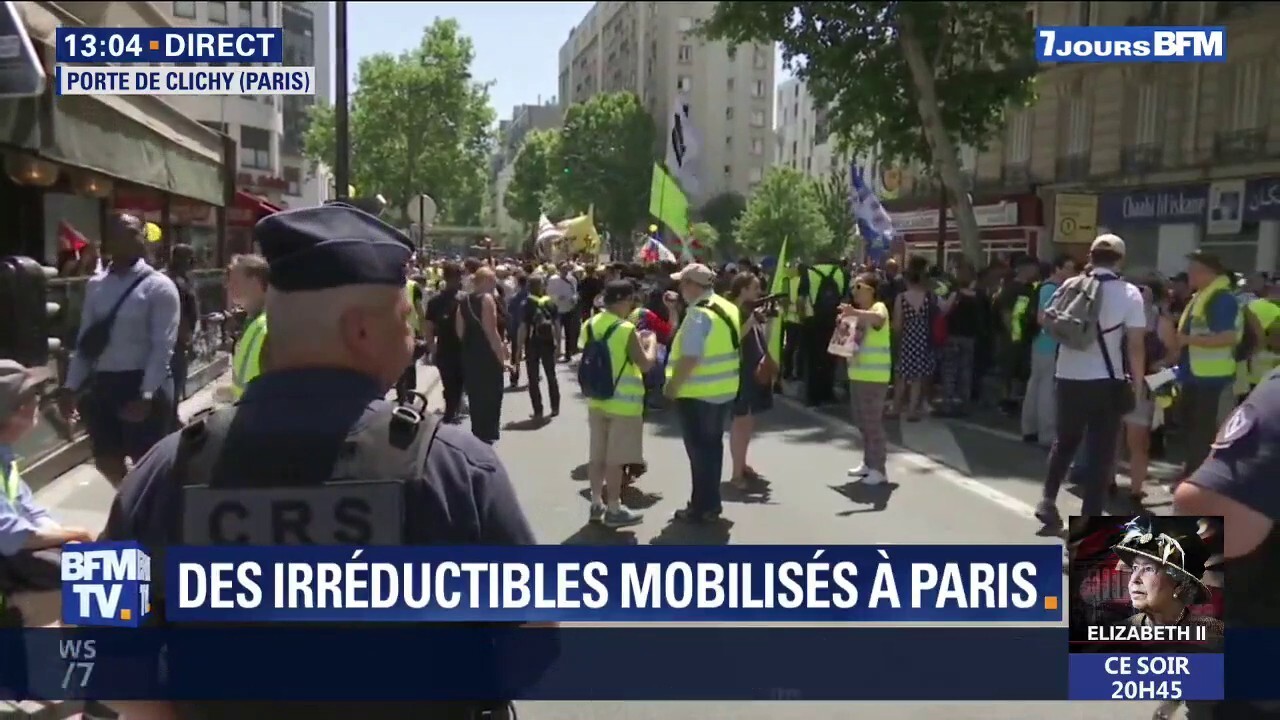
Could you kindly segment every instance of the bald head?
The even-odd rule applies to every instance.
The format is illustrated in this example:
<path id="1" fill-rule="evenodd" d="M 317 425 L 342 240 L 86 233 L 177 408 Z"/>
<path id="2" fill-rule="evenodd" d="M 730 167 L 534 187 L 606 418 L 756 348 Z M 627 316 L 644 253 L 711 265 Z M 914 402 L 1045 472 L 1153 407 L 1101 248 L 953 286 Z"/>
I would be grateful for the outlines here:
<path id="1" fill-rule="evenodd" d="M 144 256 L 146 247 L 144 222 L 135 215 L 125 212 L 115 212 L 109 218 L 104 249 L 111 256 L 113 263 L 120 263 L 123 268 L 132 265 L 134 261 Z"/>

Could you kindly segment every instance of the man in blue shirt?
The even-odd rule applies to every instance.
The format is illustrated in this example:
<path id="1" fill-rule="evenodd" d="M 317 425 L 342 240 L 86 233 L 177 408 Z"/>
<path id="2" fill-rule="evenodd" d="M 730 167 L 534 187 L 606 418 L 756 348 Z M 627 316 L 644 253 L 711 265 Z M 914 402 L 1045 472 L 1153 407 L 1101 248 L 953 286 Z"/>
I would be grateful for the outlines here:
<path id="1" fill-rule="evenodd" d="M 1232 387 L 1235 381 L 1234 349 L 1239 344 L 1242 322 L 1241 306 L 1233 294 L 1229 274 L 1219 258 L 1209 253 L 1197 252 L 1189 255 L 1188 280 L 1195 293 L 1178 321 L 1177 331 L 1181 354 L 1178 366 L 1179 395 L 1178 404 L 1181 426 L 1184 430 L 1184 474 L 1188 475 L 1196 470 L 1208 455 L 1210 447 L 1221 423 L 1233 406 Z M 1219 356 L 1231 359 L 1208 363 L 1202 358 Z"/>
<path id="2" fill-rule="evenodd" d="M 1031 353 L 1030 374 L 1022 406 L 1021 427 L 1023 437 L 1029 442 L 1037 442 L 1045 447 L 1052 446 L 1056 431 L 1056 407 L 1055 374 L 1057 350 L 1057 344 L 1042 328 L 1044 310 L 1062 282 L 1076 274 L 1077 270 L 1074 259 L 1065 255 L 1060 255 L 1055 259 L 1047 280 L 1039 284 L 1035 309 L 1037 333 L 1032 342 Z"/>
<path id="3" fill-rule="evenodd" d="M 76 348 L 71 354 L 60 409 L 69 420 L 78 411 L 85 422 L 97 468 L 112 485 L 118 485 L 126 473 L 126 458 L 136 462 L 172 427 L 174 394 L 170 362 L 179 333 L 181 314 L 180 293 L 171 279 L 148 264 L 144 224 L 135 216 L 117 212 L 108 223 L 106 250 L 112 259 L 107 271 L 87 280 Z M 96 357 L 90 357 L 84 343 L 86 333 L 97 323 L 110 324 L 109 339 Z"/>

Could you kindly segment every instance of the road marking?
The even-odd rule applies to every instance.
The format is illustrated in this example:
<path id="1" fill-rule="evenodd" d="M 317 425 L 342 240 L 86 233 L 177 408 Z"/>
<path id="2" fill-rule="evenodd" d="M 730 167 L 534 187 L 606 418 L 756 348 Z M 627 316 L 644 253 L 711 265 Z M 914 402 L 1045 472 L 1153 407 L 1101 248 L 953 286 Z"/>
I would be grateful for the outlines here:
<path id="1" fill-rule="evenodd" d="M 964 475 L 953 468 L 929 458 L 910 448 L 889 442 L 889 448 L 899 459 L 980 497 L 1015 514 L 1033 520 L 1035 511 L 1033 506 L 1011 495 Z M 830 428 L 853 432 L 855 436 L 860 436 L 858 430 L 851 424 L 822 412 L 785 396 L 780 395 L 776 397 L 790 407 Z"/>
<path id="2" fill-rule="evenodd" d="M 953 419 L 949 421 L 970 430 L 983 433 L 998 438 L 1024 444 L 1021 435 L 1001 428 L 985 426 L 971 420 Z M 1176 464 L 1152 459 L 1149 463 L 1149 476 L 1154 480 L 1160 478 L 1176 478 L 1181 472 L 1181 466 Z M 1119 470 L 1127 476 L 1129 468 L 1128 460 L 1118 459 L 1117 463 Z M 1043 446 L 1035 445 L 1041 449 L 1047 451 Z"/>

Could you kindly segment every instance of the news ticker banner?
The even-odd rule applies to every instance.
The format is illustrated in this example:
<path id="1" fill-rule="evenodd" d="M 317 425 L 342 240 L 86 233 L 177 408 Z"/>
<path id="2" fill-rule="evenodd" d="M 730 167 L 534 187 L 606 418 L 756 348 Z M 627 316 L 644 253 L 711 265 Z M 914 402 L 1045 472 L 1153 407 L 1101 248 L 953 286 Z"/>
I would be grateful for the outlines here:
<path id="1" fill-rule="evenodd" d="M 108 28 L 58 27 L 56 33 L 55 91 L 59 95 L 195 95 L 218 96 L 255 95 L 316 95 L 316 68 L 268 66 L 284 61 L 282 28 Z M 154 67 L 171 63 L 207 65 L 199 67 Z"/>
<path id="2" fill-rule="evenodd" d="M 1227 59 L 1227 33 L 1225 27 L 1150 26 L 1042 26 L 1036 28 L 1035 45 L 1037 61 L 1048 63 L 1224 63 Z"/>
<path id="3" fill-rule="evenodd" d="M 152 629 L 80 628 L 0 631 L 0 699 L 104 699 L 446 700 L 481 697 L 510 697 L 523 700 L 656 700 L 1047 701 L 1116 696 L 1115 679 L 1094 666 L 1109 656 L 1068 655 L 1065 628 L 985 627 L 720 627 L 668 626 L 530 628 L 460 626 L 378 625 L 357 628 L 288 626 Z M 1227 701 L 1256 702 L 1280 698 L 1274 675 L 1274 649 L 1280 646 L 1280 629 L 1228 629 L 1230 672 L 1222 695 Z M 1221 677 L 1223 656 L 1188 656 L 1190 680 L 1183 676 L 1181 690 L 1136 684 L 1119 688 L 1119 696 L 1159 700 L 1208 694 L 1198 677 Z"/>
<path id="4" fill-rule="evenodd" d="M 572 546 L 487 547 L 174 547 L 167 550 L 153 599 L 163 598 L 166 617 L 175 622 L 661 622 L 1060 622 L 1063 618 L 1062 548 L 1058 545 L 993 545 L 963 546 L 887 545 L 879 546 L 576 547 Z M 97 543 L 69 546 L 62 554 L 63 610 L 66 624 L 138 626 L 152 609 L 151 557 L 134 543 Z"/>

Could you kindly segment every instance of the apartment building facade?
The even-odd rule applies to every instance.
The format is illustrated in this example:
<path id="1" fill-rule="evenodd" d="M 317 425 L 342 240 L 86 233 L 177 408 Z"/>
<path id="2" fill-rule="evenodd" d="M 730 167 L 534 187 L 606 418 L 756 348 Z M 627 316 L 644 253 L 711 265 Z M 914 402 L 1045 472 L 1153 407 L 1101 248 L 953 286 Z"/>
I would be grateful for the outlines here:
<path id="1" fill-rule="evenodd" d="M 1280 6 L 1251 2 L 1133 2 L 1028 2 L 1028 14 L 1037 25 L 1222 25 L 1228 29 L 1228 62 L 1221 64 L 1088 64 L 1045 66 L 1038 80 L 1039 101 L 1032 107 L 1008 111 L 1005 127 L 983 151 L 974 153 L 969 178 L 986 239 L 1012 234 L 1023 235 L 1041 258 L 1057 251 L 1083 256 L 1091 239 L 1106 229 L 1126 238 L 1130 267 L 1171 274 L 1185 270 L 1185 254 L 1201 248 L 1218 254 L 1229 267 L 1242 272 L 1280 270 L 1280 93 L 1274 90 L 1280 75 L 1275 39 L 1280 33 Z M 937 182 L 912 168 L 876 167 L 877 183 L 891 186 L 889 207 L 907 216 L 907 239 L 924 246 L 937 242 L 937 229 L 912 234 L 911 229 L 937 219 Z M 1016 233 L 1007 233 L 992 224 L 1013 219 L 998 211 L 999 202 L 1018 204 Z"/>
<path id="2" fill-rule="evenodd" d="M 513 108 L 510 118 L 499 122 L 497 150 L 491 159 L 490 170 L 490 187 L 492 191 L 492 215 L 490 222 L 504 234 L 521 234 L 524 230 L 521 223 L 510 217 L 505 208 L 505 195 L 514 177 L 515 161 L 530 131 L 561 127 L 564 112 L 554 97 L 544 105 L 539 97 L 539 104 L 521 105 Z"/>
<path id="3" fill-rule="evenodd" d="M 773 120 L 775 48 L 768 44 L 747 44 L 735 46 L 702 40 L 693 33 L 698 22 L 710 16 L 715 2 L 609 2 L 597 2 L 559 50 L 559 98 L 563 108 L 603 92 L 630 91 L 638 95 L 655 120 L 664 151 L 677 97 L 687 98 L 694 126 L 701 141 L 696 164 L 699 192 L 691 199 L 696 205 L 726 191 L 749 196 L 773 159 Z"/>
<path id="4" fill-rule="evenodd" d="M 317 98 L 298 96 L 237 96 L 219 97 L 177 96 L 170 100 L 189 116 L 232 137 L 239 145 L 238 189 L 279 206 L 299 206 L 317 204 L 327 198 L 331 182 L 324 167 L 313 173 L 301 152 L 309 109 Z M 317 67 L 317 97 L 331 102 L 332 40 L 329 2 L 201 2 L 177 1 L 154 3 L 179 26 L 216 27 L 281 27 L 284 31 L 284 65 Z"/>
<path id="5" fill-rule="evenodd" d="M 811 178 L 820 179 L 825 178 L 833 172 L 847 171 L 846 161 L 838 151 L 835 139 L 829 132 L 824 110 L 815 104 L 803 80 L 792 78 L 781 82 L 777 87 L 775 113 L 776 123 L 774 164 L 796 170 Z"/>

